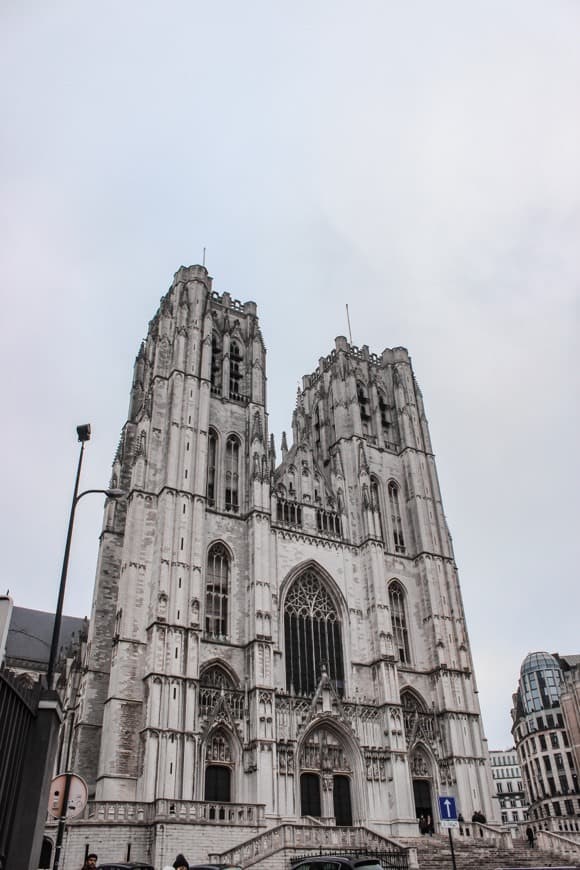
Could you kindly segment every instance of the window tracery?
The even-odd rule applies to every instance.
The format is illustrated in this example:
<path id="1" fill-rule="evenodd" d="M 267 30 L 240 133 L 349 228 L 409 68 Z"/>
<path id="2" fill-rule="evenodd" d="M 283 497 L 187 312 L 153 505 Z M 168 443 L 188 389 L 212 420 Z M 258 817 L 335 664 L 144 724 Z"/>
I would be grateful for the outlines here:
<path id="1" fill-rule="evenodd" d="M 214 637 L 226 637 L 228 632 L 228 609 L 230 564 L 229 555 L 224 545 L 216 542 L 209 550 L 207 563 L 206 580 L 205 630 L 208 635 Z"/>
<path id="2" fill-rule="evenodd" d="M 399 487 L 394 481 L 390 481 L 388 485 L 388 494 L 391 519 L 395 552 L 402 554 L 406 552 L 399 502 Z"/>
<path id="3" fill-rule="evenodd" d="M 395 649 L 401 663 L 406 664 L 410 663 L 410 653 L 404 591 L 401 585 L 398 581 L 392 581 L 389 586 L 389 600 L 391 611 L 391 618 L 393 630 Z"/>
<path id="4" fill-rule="evenodd" d="M 243 355 L 240 344 L 236 341 L 232 341 L 230 345 L 230 372 L 229 397 L 235 400 L 241 400 L 243 397 L 243 378 L 244 374 L 243 365 Z"/>
<path id="5" fill-rule="evenodd" d="M 212 334 L 211 376 L 211 392 L 217 395 L 221 395 L 222 379 L 222 344 L 221 337 L 215 330 Z"/>
<path id="6" fill-rule="evenodd" d="M 297 695 L 310 695 L 315 692 L 324 668 L 340 694 L 344 692 L 344 675 L 340 618 L 334 602 L 317 574 L 309 568 L 292 583 L 286 599 L 285 610 L 286 676 L 288 690 L 292 686 Z"/>
<path id="7" fill-rule="evenodd" d="M 227 440 L 226 444 L 225 459 L 225 510 L 235 513 L 239 513 L 239 491 L 240 475 L 239 471 L 240 457 L 240 443 L 236 436 L 230 435 Z"/>
<path id="8" fill-rule="evenodd" d="M 208 505 L 214 507 L 216 502 L 216 488 L 217 466 L 217 449 L 218 441 L 216 432 L 210 428 L 208 439 L 208 452 L 207 475 L 206 493 Z"/>

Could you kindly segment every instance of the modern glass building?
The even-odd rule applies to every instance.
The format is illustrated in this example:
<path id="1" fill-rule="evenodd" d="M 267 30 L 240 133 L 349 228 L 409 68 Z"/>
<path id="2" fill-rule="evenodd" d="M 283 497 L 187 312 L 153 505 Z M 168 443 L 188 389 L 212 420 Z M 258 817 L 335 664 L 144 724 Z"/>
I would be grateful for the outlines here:
<path id="1" fill-rule="evenodd" d="M 564 681 L 560 657 L 546 652 L 534 652 L 527 655 L 522 664 L 517 693 L 513 696 L 514 704 L 512 711 L 513 725 L 512 729 L 529 804 L 529 817 L 533 828 L 576 833 L 580 831 L 580 794 L 576 764 L 560 702 Z"/>

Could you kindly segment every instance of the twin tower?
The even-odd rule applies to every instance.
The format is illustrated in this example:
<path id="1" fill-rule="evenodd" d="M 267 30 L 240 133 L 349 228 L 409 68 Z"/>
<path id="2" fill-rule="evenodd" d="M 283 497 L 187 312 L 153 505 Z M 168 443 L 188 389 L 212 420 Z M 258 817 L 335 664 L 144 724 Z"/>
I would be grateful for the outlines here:
<path id="1" fill-rule="evenodd" d="M 266 352 L 255 305 L 216 292 L 204 266 L 180 267 L 154 318 L 136 359 L 129 412 L 114 461 L 112 485 L 130 493 L 126 501 L 106 504 L 86 659 L 73 730 L 71 767 L 87 779 L 96 808 L 127 802 L 153 824 L 161 806 L 187 818 L 208 804 L 235 810 L 223 819 L 260 818 L 265 826 L 311 818 L 344 826 L 368 825 L 388 835 L 415 834 L 420 814 L 435 816 L 437 794 L 452 794 L 466 819 L 477 809 L 491 818 L 489 765 L 457 572 L 443 508 L 422 397 L 405 348 L 385 349 L 380 356 L 337 337 L 334 348 L 303 381 L 293 416 L 291 445 L 283 435 L 279 458 L 269 435 L 266 396 Z"/>

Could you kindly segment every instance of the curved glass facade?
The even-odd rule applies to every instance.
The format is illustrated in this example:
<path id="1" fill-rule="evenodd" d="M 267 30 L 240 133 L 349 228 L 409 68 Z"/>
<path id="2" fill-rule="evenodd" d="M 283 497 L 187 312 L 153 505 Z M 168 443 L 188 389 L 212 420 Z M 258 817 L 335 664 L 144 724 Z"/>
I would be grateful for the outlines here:
<path id="1" fill-rule="evenodd" d="M 560 668 L 556 659 L 551 655 L 545 652 L 531 653 L 525 658 L 521 668 L 520 677 L 520 695 L 524 713 L 527 714 L 553 708 L 559 705 L 561 681 L 562 677 Z"/>

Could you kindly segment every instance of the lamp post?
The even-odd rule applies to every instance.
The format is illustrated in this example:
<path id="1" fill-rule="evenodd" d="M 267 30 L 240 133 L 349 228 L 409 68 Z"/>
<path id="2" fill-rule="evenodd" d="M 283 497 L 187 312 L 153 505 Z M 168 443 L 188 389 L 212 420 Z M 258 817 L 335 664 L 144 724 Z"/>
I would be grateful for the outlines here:
<path id="1" fill-rule="evenodd" d="M 128 494 L 120 489 L 93 489 L 78 493 L 79 483 L 85 443 L 90 440 L 91 430 L 90 424 L 84 424 L 77 427 L 78 440 L 81 445 L 70 512 L 66 541 L 60 580 L 59 591 L 47 671 L 47 688 L 51 691 L 56 662 L 62 619 L 63 606 L 72 536 L 76 507 L 80 499 L 90 493 L 100 493 L 112 498 L 120 498 Z"/>

